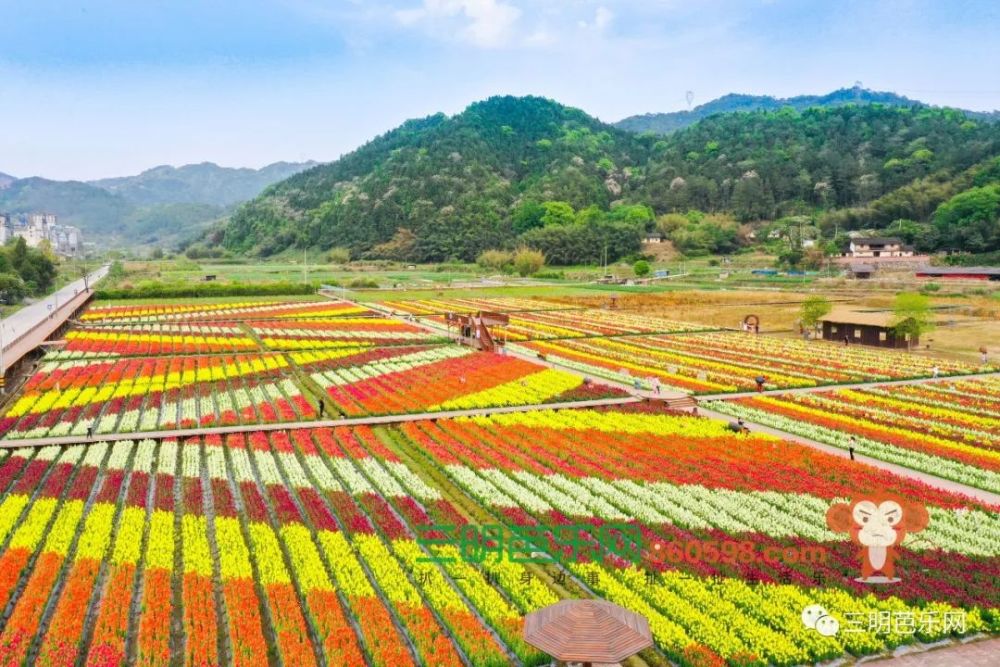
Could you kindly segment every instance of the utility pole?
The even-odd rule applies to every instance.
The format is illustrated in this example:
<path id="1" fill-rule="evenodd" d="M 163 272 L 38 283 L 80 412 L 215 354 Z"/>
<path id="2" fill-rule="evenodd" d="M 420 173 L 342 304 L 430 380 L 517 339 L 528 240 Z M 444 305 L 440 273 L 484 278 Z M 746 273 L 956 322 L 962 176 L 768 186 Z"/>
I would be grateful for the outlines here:
<path id="1" fill-rule="evenodd" d="M 307 248 L 304 248 L 303 271 L 303 283 L 308 285 L 308 273 L 307 252 Z"/>

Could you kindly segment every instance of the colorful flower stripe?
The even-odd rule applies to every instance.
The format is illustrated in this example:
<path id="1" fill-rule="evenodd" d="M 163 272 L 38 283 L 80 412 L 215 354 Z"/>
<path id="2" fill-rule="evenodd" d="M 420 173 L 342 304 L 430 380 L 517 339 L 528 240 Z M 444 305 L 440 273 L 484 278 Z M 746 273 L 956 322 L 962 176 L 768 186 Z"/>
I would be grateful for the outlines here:
<path id="1" fill-rule="evenodd" d="M 118 518 L 119 502 L 125 488 L 127 463 L 134 445 L 128 441 L 116 443 L 113 447 L 106 466 L 106 473 L 99 493 L 86 519 L 69 573 L 65 577 L 65 583 L 38 654 L 39 664 L 71 667 L 81 655 L 85 621 L 101 566 L 110 549 L 112 534 Z"/>
<path id="2" fill-rule="evenodd" d="M 473 407 L 485 407 L 592 398 L 592 393 L 574 394 L 583 382 L 579 377 L 560 371 L 553 371 L 515 357 L 485 353 L 475 353 L 465 348 L 449 346 L 425 348 L 401 348 L 398 355 L 370 360 L 365 356 L 318 361 L 310 368 L 326 368 L 312 373 L 311 378 L 324 388 L 339 410 L 347 415 L 386 414 Z M 367 362 L 356 366 L 341 365 L 352 359 Z M 616 390 L 601 388 L 602 395 L 614 394 Z"/>
<path id="3" fill-rule="evenodd" d="M 855 465 L 836 457 L 764 434 L 736 436 L 720 421 L 673 414 L 640 414 L 616 411 L 573 410 L 560 412 L 538 411 L 476 418 L 469 421 L 498 425 L 502 440 L 530 438 L 555 453 L 579 450 L 579 442 L 587 442 L 586 460 L 592 461 L 590 471 L 615 470 L 614 476 L 625 479 L 672 482 L 676 484 L 698 483 L 710 487 L 809 494 L 828 499 L 852 496 L 878 485 L 884 491 L 920 499 L 924 502 L 943 507 L 978 507 L 983 505 L 956 494 L 946 492 L 872 468 Z M 824 474 L 809 473 L 813 470 L 823 470 Z"/>
<path id="4" fill-rule="evenodd" d="M 360 625 L 374 664 L 382 665 L 406 664 L 412 662 L 405 645 L 393 631 L 393 622 L 389 612 L 368 581 L 363 569 L 351 552 L 351 547 L 339 531 L 339 525 L 310 481 L 309 476 L 293 454 L 293 444 L 282 434 L 275 434 L 273 441 L 279 453 L 274 458 L 267 451 L 266 437 L 256 438 L 261 447 L 254 452 L 261 478 L 278 480 L 278 467 L 284 470 L 305 509 L 305 516 L 317 529 L 317 539 L 329 565 Z M 399 584 L 399 577 L 385 581 L 382 568 L 375 570 L 374 576 L 412 639 L 418 653 L 427 664 L 461 665 L 459 656 L 432 615 L 419 604 L 419 596 L 408 583 Z M 295 440 L 305 446 L 308 467 L 313 470 L 326 468 L 309 439 L 308 432 L 299 431 Z M 332 477 L 323 476 L 326 481 L 318 483 L 321 489 L 337 492 L 341 488 Z"/>
<path id="5" fill-rule="evenodd" d="M 237 511 L 228 483 L 228 478 L 221 440 L 220 436 L 207 436 L 206 441 L 206 466 L 211 484 L 205 491 L 213 506 L 214 518 L 213 526 L 224 607 L 225 631 L 235 665 L 249 666 L 259 664 L 260 656 L 267 654 L 267 646 L 263 631 L 260 599 L 254 585 L 254 575 L 248 548 L 243 536 L 237 516 Z"/>
<path id="6" fill-rule="evenodd" d="M 721 596 L 713 586 L 729 586 L 738 570 L 720 580 L 721 571 L 698 573 L 693 580 L 686 574 L 686 590 L 660 589 L 649 584 L 641 570 L 580 563 L 571 566 L 578 579 L 587 581 L 608 598 L 646 615 L 649 619 L 659 646 L 675 659 L 684 660 L 686 653 L 699 645 L 722 657 L 732 659 L 753 653 L 774 664 L 793 664 L 837 656 L 846 651 L 862 654 L 883 650 L 887 641 L 871 631 L 856 639 L 847 637 L 844 644 L 828 644 L 821 652 L 812 647 L 819 635 L 810 635 L 785 622 L 786 611 L 781 618 L 768 620 L 766 615 L 750 615 L 743 605 L 756 603 L 746 595 L 736 596 L 737 590 Z M 749 589 L 751 593 L 768 596 L 771 591 L 793 592 L 805 602 L 786 605 L 786 609 L 799 610 L 818 598 L 843 619 L 845 613 L 871 609 L 900 608 L 897 602 L 869 597 L 858 605 L 855 595 L 867 589 L 850 581 L 850 576 L 857 566 L 847 546 L 833 578 L 852 590 L 852 595 L 838 594 L 835 589 L 812 588 L 812 572 L 774 572 L 803 582 L 795 586 L 756 585 Z M 541 493 L 548 500 L 558 502 L 560 496 L 545 488 L 547 484 L 563 491 L 565 501 L 590 503 L 603 493 L 606 502 L 616 501 L 615 494 L 605 492 L 603 485 L 577 480 L 575 487 L 553 473 L 543 479 L 515 476 L 507 477 L 511 484 L 505 484 L 506 494 L 494 487 L 493 496 L 484 499 L 503 516 L 516 516 L 503 509 L 512 509 L 501 497 L 516 499 L 513 508 L 530 505 L 530 492 Z M 483 468 L 480 488 L 471 490 L 470 496 L 483 503 L 482 490 L 500 480 L 498 475 L 508 475 L 506 468 L 491 475 Z M 931 585 L 914 600 L 917 610 L 927 601 L 949 596 L 948 589 Z M 435 440 L 435 445 L 462 454 L 462 449 L 446 427 Z M 964 612 L 968 627 L 984 628 L 987 624 L 975 607 L 980 603 L 969 601 L 970 610 Z M 996 560 L 992 558 L 977 565 L 984 567 L 981 577 L 972 585 L 981 586 L 996 570 Z M 483 440 L 477 432 L 465 446 L 470 453 L 483 451 Z M 443 467 L 447 474 L 456 476 L 460 488 L 469 488 L 452 464 Z M 588 457 L 592 447 L 579 447 L 580 432 L 575 432 L 576 451 Z M 561 513 L 536 509 L 549 521 L 558 520 Z M 620 499 L 631 507 L 639 505 L 643 498 Z M 606 417 L 612 425 L 623 416 L 611 413 Z M 743 618 L 732 619 L 729 613 L 735 607 Z M 951 586 L 960 572 L 947 574 Z M 942 572 L 938 571 L 929 580 L 937 584 Z M 720 507 L 712 506 L 707 516 L 715 516 Z M 496 452 L 485 450 L 486 459 L 493 460 Z M 708 500 L 703 494 L 692 508 Z M 434 452 L 421 441 L 421 451 Z M 598 451 L 593 458 L 598 461 L 604 458 Z M 881 595 L 898 594 L 897 589 Z M 763 577 L 762 581 L 771 581 L 777 578 Z M 531 457 L 538 466 L 541 459 Z M 536 430 L 530 440 L 538 439 Z M 946 634 L 939 629 L 935 636 Z M 414 424 L 411 429 L 427 425 Z M 666 573 L 660 577 L 674 577 Z M 720 539 L 720 534 L 709 539 Z"/>
<path id="7" fill-rule="evenodd" d="M 144 556 L 144 566 L 136 653 L 136 665 L 161 665 L 169 661 L 171 656 L 171 621 L 173 613 L 172 594 L 172 581 L 174 574 L 176 540 L 175 529 L 175 489 L 178 459 L 178 447 L 176 441 L 166 440 L 159 446 L 155 479 L 154 505 L 150 516 Z"/>
<path id="8" fill-rule="evenodd" d="M 132 304 L 120 306 L 104 306 L 92 307 L 79 318 L 85 322 L 117 323 L 122 322 L 193 321 L 226 321 L 252 319 L 330 317 L 341 316 L 355 316 L 373 313 L 369 309 L 347 302 L 324 301 L 320 302 L 294 301 L 256 301 L 215 303 L 207 302 L 187 304 Z"/>
<path id="9" fill-rule="evenodd" d="M 285 377 L 288 361 L 282 355 L 262 355 L 258 357 L 192 357 L 172 359 L 133 359 L 110 362 L 56 362 L 44 364 L 28 383 L 25 392 L 0 421 L 0 433 L 5 432 L 7 438 L 25 438 L 74 434 L 83 436 L 90 428 L 96 433 L 130 433 L 150 430 L 244 423 L 269 423 L 313 418 L 317 413 L 290 377 Z"/>
<path id="10" fill-rule="evenodd" d="M 210 544 L 208 538 L 208 523 L 204 513 L 204 493 L 201 481 L 200 446 L 196 440 L 184 444 L 181 450 L 182 488 L 181 496 L 182 505 L 177 508 L 177 512 L 183 512 L 181 519 L 182 568 L 181 595 L 183 615 L 184 647 L 184 664 L 196 666 L 218 664 L 218 617 L 213 588 L 213 568 Z"/>
<path id="11" fill-rule="evenodd" d="M 44 534 L 37 531 L 38 525 L 23 524 L 11 539 L 6 556 L 14 550 L 22 550 L 29 554 L 39 550 L 27 580 L 17 596 L 14 607 L 0 635 L 0 664 L 18 664 L 25 660 L 42 618 L 48 598 L 63 576 L 64 567 L 72 553 L 81 522 L 85 519 L 88 498 L 96 491 L 98 472 L 108 450 L 107 444 L 100 443 L 87 449 L 63 501 Z M 90 525 L 96 531 L 101 530 L 95 525 Z M 5 590 L 5 595 L 16 592 Z"/>
<path id="12" fill-rule="evenodd" d="M 361 344 L 396 345 L 408 345 L 447 342 L 444 335 L 430 333 L 419 327 L 392 319 L 382 318 L 351 318 L 346 317 L 323 320 L 307 320 L 256 322 L 248 324 L 269 350 L 302 350 L 332 348 Z"/>
<path id="13" fill-rule="evenodd" d="M 336 470 L 350 487 L 358 485 L 347 478 L 348 474 L 365 478 L 384 495 L 368 492 L 360 496 L 361 503 L 384 538 L 390 541 L 391 549 L 411 571 L 421 570 L 416 579 L 435 578 L 435 567 L 419 566 L 413 555 L 425 554 L 416 544 L 412 526 L 401 523 L 390 507 L 400 501 L 404 503 L 400 516 L 416 517 L 423 523 L 429 523 L 429 515 L 419 503 L 406 495 L 399 481 L 417 477 L 413 472 L 395 478 L 378 460 L 369 455 L 368 448 L 376 452 L 388 451 L 377 435 L 366 427 L 355 430 L 339 429 L 335 431 L 337 443 L 327 440 L 322 450 L 336 457 Z M 481 572 L 464 563 L 456 562 L 443 565 L 445 570 L 482 618 L 490 624 L 506 644 L 527 664 L 541 664 L 548 661 L 545 656 L 523 642 L 520 636 L 520 614 L 485 581 Z M 385 547 L 369 541 L 362 546 L 362 552 L 371 554 L 370 562 L 387 563 Z M 443 596 L 442 600 L 454 600 L 449 592 L 435 590 L 434 595 Z M 391 456 L 389 463 L 396 471 L 405 467 Z M 475 662 L 489 661 L 492 645 L 487 643 L 488 652 Z M 485 649 L 478 644 L 472 644 L 478 655 Z M 430 499 L 440 499 L 440 493 L 427 494 Z M 519 577 L 521 573 L 517 572 L 509 578 Z M 347 474 L 352 462 L 355 467 Z M 455 558 L 457 552 L 449 555 Z"/>
<path id="14" fill-rule="evenodd" d="M 467 298 L 449 299 L 406 300 L 406 301 L 393 300 L 377 302 L 375 306 L 385 311 L 394 312 L 399 311 L 417 315 L 476 312 L 482 310 L 505 313 L 527 311 L 562 310 L 572 309 L 574 307 L 543 299 L 508 297 L 494 297 L 486 299 Z"/>
<path id="15" fill-rule="evenodd" d="M 284 661 L 301 665 L 318 664 L 317 651 L 311 639 L 304 610 L 293 584 L 277 537 L 266 521 L 266 512 L 256 488 L 252 471 L 239 438 L 229 438 L 225 449 L 242 455 L 233 459 L 229 468 L 229 488 L 221 484 L 219 490 L 225 487 L 237 504 L 236 511 L 254 567 L 255 578 L 266 600 L 278 650 Z M 214 467 L 209 458 L 209 470 Z"/>
<path id="16" fill-rule="evenodd" d="M 689 391 L 710 393 L 754 389 L 756 377 L 764 375 L 767 388 L 810 386 L 821 384 L 854 382 L 928 376 L 936 364 L 942 373 L 973 373 L 975 368 L 965 364 L 911 355 L 895 351 L 864 349 L 860 346 L 844 347 L 821 341 L 812 342 L 738 333 L 700 333 L 662 336 L 640 336 L 617 339 L 604 338 L 526 343 L 518 349 L 544 354 L 555 362 L 621 381 L 632 382 L 632 376 L 638 376 L 643 386 L 649 386 L 645 378 L 656 377 L 669 386 Z"/>
<path id="17" fill-rule="evenodd" d="M 545 468 L 564 446 L 550 453 L 536 446 L 536 431 L 520 445 L 512 460 L 485 446 L 489 439 L 481 429 L 469 428 L 470 422 L 457 420 L 438 423 L 441 430 L 431 430 L 438 446 L 464 459 L 474 450 L 503 465 L 500 470 L 483 461 L 473 470 L 453 463 L 445 465 L 445 472 L 479 501 L 507 515 L 512 508 L 524 508 L 550 522 L 566 516 L 585 523 L 640 521 L 647 540 L 726 540 L 757 543 L 759 549 L 788 547 L 788 537 L 798 546 L 811 543 L 824 545 L 839 538 L 825 529 L 825 515 L 830 503 L 810 495 L 713 490 L 691 484 L 680 487 L 658 482 L 641 485 L 630 480 L 610 477 L 568 477 Z M 931 595 L 957 603 L 972 605 L 992 604 L 979 593 L 995 569 L 993 560 L 1000 552 L 1000 541 L 981 534 L 1000 531 L 995 514 L 931 509 L 933 520 L 927 532 L 906 541 L 916 551 L 903 556 L 915 573 L 902 591 L 897 587 L 892 593 L 920 601 Z M 823 549 L 844 548 L 836 562 L 809 565 L 802 573 L 775 569 L 766 562 L 742 573 L 767 582 L 791 574 L 808 583 L 816 579 L 850 582 L 846 585 L 861 592 L 865 587 L 851 583 L 850 573 L 856 568 L 856 559 L 848 544 L 835 542 Z M 918 551 L 930 549 L 948 549 L 946 559 Z M 690 531 L 685 537 L 669 526 L 680 526 Z M 942 579 L 951 581 L 949 590 L 939 586 Z M 525 468 L 541 471 L 540 475 L 530 474 Z M 601 461 L 607 456 L 600 452 L 594 457 Z M 655 568 L 662 563 L 654 561 L 646 565 Z M 587 458 L 592 446 L 580 457 Z"/>
<path id="18" fill-rule="evenodd" d="M 712 402 L 707 407 L 729 414 L 846 449 L 852 445 L 849 439 L 850 432 L 856 433 L 853 446 L 859 454 L 894 463 L 994 492 L 1000 491 L 1000 473 L 986 468 L 987 464 L 977 459 L 975 464 L 963 462 L 954 448 L 931 447 L 914 434 L 898 429 L 873 426 L 866 427 L 863 423 L 829 413 L 766 397 Z"/>
<path id="19" fill-rule="evenodd" d="M 53 355 L 60 360 L 77 356 L 136 356 L 241 352 L 258 350 L 257 342 L 237 327 L 230 327 L 208 334 L 196 334 L 164 332 L 160 333 L 137 330 L 126 330 L 117 327 L 104 329 L 86 328 L 68 331 L 65 337 L 67 344 L 63 350 Z"/>
<path id="20" fill-rule="evenodd" d="M 153 475 L 155 456 L 155 444 L 151 441 L 143 441 L 138 444 L 132 467 L 132 472 L 126 497 L 120 517 L 103 590 L 97 598 L 100 602 L 89 652 L 86 661 L 86 665 L 124 665 L 126 661 L 127 642 L 131 613 L 130 604 L 135 586 L 139 585 L 138 571 L 141 563 L 143 540 L 149 524 L 148 517 L 151 484 L 156 482 Z"/>

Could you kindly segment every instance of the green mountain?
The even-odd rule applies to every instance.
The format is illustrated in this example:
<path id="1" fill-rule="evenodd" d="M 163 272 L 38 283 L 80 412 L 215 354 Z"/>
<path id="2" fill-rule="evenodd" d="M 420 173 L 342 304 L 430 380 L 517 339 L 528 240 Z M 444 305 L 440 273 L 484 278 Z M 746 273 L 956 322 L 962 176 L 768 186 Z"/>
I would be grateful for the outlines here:
<path id="1" fill-rule="evenodd" d="M 657 134 L 668 134 L 686 127 L 715 114 L 736 112 L 773 111 L 788 107 L 801 111 L 813 107 L 831 107 L 849 105 L 877 104 L 900 107 L 927 106 L 922 103 L 894 93 L 868 90 L 860 87 L 854 87 L 837 90 L 825 95 L 806 95 L 787 98 L 740 94 L 729 94 L 685 111 L 646 114 L 630 116 L 614 123 L 616 127 L 637 133 L 650 132 Z M 1000 112 L 995 111 L 991 113 L 963 111 L 967 116 L 980 120 L 1000 120 Z"/>
<path id="2" fill-rule="evenodd" d="M 642 235 L 654 226 L 654 215 L 701 211 L 660 227 L 684 250 L 727 253 L 739 244 L 738 224 L 802 215 L 825 231 L 887 226 L 902 218 L 929 230 L 939 206 L 974 184 L 992 187 L 990 162 L 1000 156 L 1000 124 L 974 120 L 955 110 L 870 104 L 718 114 L 664 137 L 629 133 L 545 98 L 498 97 L 474 104 L 453 117 L 438 115 L 408 122 L 333 163 L 317 166 L 276 184 L 236 211 L 226 227 L 209 238 L 232 250 L 267 255 L 293 247 L 348 247 L 353 255 L 420 261 L 475 258 L 482 250 L 527 244 L 544 250 L 551 263 L 598 262 L 606 243 L 612 259 L 637 252 Z M 986 230 L 978 249 L 993 247 L 992 232 Z M 949 233 L 941 233 L 934 242 L 944 244 Z"/>
<path id="3" fill-rule="evenodd" d="M 211 162 L 181 166 L 158 166 L 134 176 L 96 180 L 89 183 L 140 206 L 162 204 L 210 204 L 221 208 L 252 199 L 269 185 L 315 165 L 315 162 L 299 163 L 278 162 L 259 169 L 221 167 Z"/>
<path id="4" fill-rule="evenodd" d="M 397 256 L 418 260 L 476 257 L 482 250 L 510 243 L 514 236 L 513 211 L 518 202 L 566 201 L 576 209 L 594 205 L 602 209 L 629 194 L 633 172 L 646 162 L 652 143 L 599 121 L 580 111 L 540 97 L 496 97 L 474 104 L 453 118 L 440 114 L 408 122 L 330 164 L 314 167 L 275 185 L 234 213 L 224 233 L 223 244 L 233 250 L 268 255 L 292 246 L 348 246 L 356 255 Z M 378 247 L 392 239 L 401 229 L 404 248 Z"/>
<path id="5" fill-rule="evenodd" d="M 209 163 L 179 167 L 157 167 L 135 176 L 88 182 L 51 180 L 38 177 L 19 179 L 0 174 L 0 211 L 12 213 L 43 211 L 57 214 L 63 223 L 80 227 L 86 239 L 105 247 L 170 244 L 198 234 L 231 211 L 233 205 L 253 198 L 267 186 L 315 164 L 311 162 L 302 164 L 278 162 L 258 170 L 225 168 Z"/>

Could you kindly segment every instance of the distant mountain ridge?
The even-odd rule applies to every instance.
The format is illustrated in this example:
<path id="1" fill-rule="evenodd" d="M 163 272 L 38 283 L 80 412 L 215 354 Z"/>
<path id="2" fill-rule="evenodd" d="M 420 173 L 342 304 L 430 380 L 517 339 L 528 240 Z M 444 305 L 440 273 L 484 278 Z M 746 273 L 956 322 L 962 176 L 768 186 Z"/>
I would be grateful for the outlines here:
<path id="1" fill-rule="evenodd" d="M 139 205 L 197 203 L 228 206 L 253 198 L 269 185 L 316 165 L 314 161 L 300 163 L 277 162 L 258 169 L 222 167 L 212 162 L 205 162 L 177 167 L 166 165 L 154 167 L 134 176 L 94 180 L 87 182 Z"/>
<path id="2" fill-rule="evenodd" d="M 619 128 L 635 133 L 649 132 L 660 134 L 667 134 L 689 126 L 700 120 L 719 113 L 766 111 L 773 111 L 788 107 L 801 111 L 811 107 L 833 107 L 851 104 L 870 104 L 874 103 L 898 107 L 931 106 L 892 92 L 875 91 L 859 87 L 839 89 L 824 95 L 804 95 L 784 98 L 762 95 L 754 95 L 731 93 L 688 110 L 674 112 L 652 113 L 630 116 L 612 124 Z M 1000 120 L 1000 111 L 984 112 L 960 110 L 971 118 L 979 120 Z"/>
<path id="3" fill-rule="evenodd" d="M 158 166 L 134 176 L 102 179 L 93 181 L 59 181 L 38 177 L 20 179 L 0 173 L 0 211 L 15 213 L 42 211 L 56 213 L 64 223 L 81 227 L 87 241 L 95 241 L 104 246 L 169 243 L 197 233 L 212 222 L 228 214 L 233 206 L 253 198 L 269 186 L 317 164 L 311 161 L 303 163 L 277 162 L 259 169 L 222 167 L 210 162 L 180 166 Z"/>

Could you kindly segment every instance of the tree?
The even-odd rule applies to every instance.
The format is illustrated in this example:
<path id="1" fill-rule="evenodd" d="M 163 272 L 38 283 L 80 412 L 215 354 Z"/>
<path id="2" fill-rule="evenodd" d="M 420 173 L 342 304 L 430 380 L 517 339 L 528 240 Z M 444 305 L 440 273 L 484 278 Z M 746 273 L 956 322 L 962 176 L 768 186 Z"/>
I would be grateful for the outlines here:
<path id="1" fill-rule="evenodd" d="M 921 335 L 934 329 L 933 315 L 928 297 L 918 293 L 902 292 L 896 296 L 893 308 L 893 330 L 896 336 L 906 336 L 908 341 L 908 348 L 912 346 L 912 341 Z"/>
<path id="2" fill-rule="evenodd" d="M 651 268 L 648 262 L 644 260 L 637 260 L 633 266 L 633 270 L 636 276 L 641 278 L 647 276 L 651 272 Z"/>
<path id="3" fill-rule="evenodd" d="M 545 255 L 539 251 L 528 248 L 520 248 L 515 253 L 513 259 L 514 267 L 520 276 L 527 276 L 533 274 L 539 271 L 545 263 Z"/>
<path id="4" fill-rule="evenodd" d="M 569 203 L 560 201 L 548 201 L 543 204 L 545 211 L 541 218 L 542 226 L 559 225 L 567 225 L 572 223 L 575 219 L 574 209 Z"/>
<path id="5" fill-rule="evenodd" d="M 817 327 L 821 319 L 828 314 L 832 310 L 832 306 L 828 299 L 822 296 L 810 296 L 803 302 L 800 312 L 800 319 L 803 327 L 813 329 Z"/>
<path id="6" fill-rule="evenodd" d="M 545 206 L 533 200 L 526 200 L 519 203 L 515 208 L 512 215 L 512 225 L 514 233 L 519 235 L 531 229 L 543 226 L 542 219 L 546 212 Z"/>
<path id="7" fill-rule="evenodd" d="M 973 188 L 958 194 L 939 206 L 934 215 L 934 222 L 944 247 L 959 249 L 980 253 L 1000 250 L 1000 186 L 986 186 Z"/>
<path id="8" fill-rule="evenodd" d="M 343 247 L 335 247 L 328 250 L 327 257 L 330 263 L 335 264 L 345 264 L 350 262 L 351 256 L 350 249 Z"/>
<path id="9" fill-rule="evenodd" d="M 12 305 L 20 303 L 27 294 L 28 291 L 24 281 L 18 275 L 11 273 L 0 273 L 0 303 L 7 305 Z"/>

